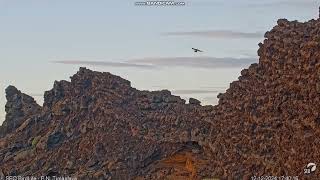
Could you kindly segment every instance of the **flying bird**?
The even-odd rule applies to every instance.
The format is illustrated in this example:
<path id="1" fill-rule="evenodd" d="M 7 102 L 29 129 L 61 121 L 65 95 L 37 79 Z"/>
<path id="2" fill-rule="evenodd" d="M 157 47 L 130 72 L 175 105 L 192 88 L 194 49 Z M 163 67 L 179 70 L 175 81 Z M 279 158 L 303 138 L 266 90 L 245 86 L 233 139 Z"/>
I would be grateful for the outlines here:
<path id="1" fill-rule="evenodd" d="M 196 52 L 204 52 L 201 50 L 196 48 L 192 48 L 194 51 L 194 52 L 198 53 Z"/>

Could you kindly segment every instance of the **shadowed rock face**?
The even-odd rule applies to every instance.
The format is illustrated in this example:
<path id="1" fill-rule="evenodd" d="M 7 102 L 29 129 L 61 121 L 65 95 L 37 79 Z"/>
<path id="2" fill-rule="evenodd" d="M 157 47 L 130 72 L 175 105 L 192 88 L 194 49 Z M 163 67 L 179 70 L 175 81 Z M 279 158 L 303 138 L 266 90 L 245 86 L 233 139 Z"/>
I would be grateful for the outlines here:
<path id="1" fill-rule="evenodd" d="M 291 22 L 283 19 L 270 31 L 265 34 L 266 38 L 258 51 L 260 58 L 258 64 L 253 64 L 247 69 L 242 70 L 239 79 L 231 84 L 226 93 L 219 95 L 219 104 L 215 106 L 201 106 L 198 100 L 190 99 L 188 104 L 178 96 L 174 96 L 167 90 L 150 92 L 137 90 L 131 87 L 130 82 L 112 74 L 97 72 L 82 68 L 69 81 L 56 81 L 52 90 L 46 92 L 44 105 L 42 110 L 29 118 L 21 118 L 22 124 L 13 131 L 0 139 L 0 175 L 54 175 L 78 177 L 80 179 L 200 179 L 204 178 L 239 179 L 248 179 L 252 176 L 272 175 L 277 176 L 296 176 L 300 178 L 316 179 L 320 177 L 319 170 L 307 176 L 302 173 L 308 162 L 319 162 L 320 132 L 320 73 L 320 22 L 313 20 L 305 23 Z"/>
<path id="2" fill-rule="evenodd" d="M 41 108 L 34 100 L 33 98 L 27 95 L 22 93 L 17 89 L 13 86 L 9 86 L 6 90 L 6 96 L 7 102 L 5 108 L 6 114 L 6 118 L 3 124 L 0 128 L 0 137 L 2 137 L 8 133 L 12 132 L 18 127 L 29 117 L 40 112 Z"/>
<path id="3" fill-rule="evenodd" d="M 212 106 L 203 107 L 198 104 L 185 104 L 185 100 L 173 95 L 167 90 L 151 92 L 147 91 L 138 91 L 130 86 L 130 82 L 119 77 L 108 73 L 95 72 L 81 67 L 78 73 L 72 76 L 70 82 L 64 81 L 56 81 L 52 90 L 46 92 L 44 105 L 40 113 L 27 121 L 17 129 L 15 133 L 9 134 L 4 138 L 0 140 L 0 168 L 5 175 L 12 174 L 26 175 L 31 174 L 39 176 L 49 174 L 70 175 L 85 179 L 96 178 L 105 178 L 112 177 L 118 179 L 128 179 L 142 177 L 158 170 L 158 162 L 168 162 L 163 160 L 171 155 L 188 153 L 188 158 L 194 150 L 199 157 L 204 151 L 198 142 L 192 141 L 196 137 L 201 137 L 200 131 L 206 132 L 209 126 L 209 122 L 200 122 L 201 117 L 213 110 Z M 184 167 L 183 162 L 187 162 L 186 157 L 182 162 L 183 167 L 176 167 L 178 171 L 183 168 L 184 176 L 196 176 L 195 171 Z M 194 128 L 198 129 L 199 133 L 195 134 Z M 156 176 L 166 176 L 167 172 Z M 64 157 L 60 159 L 56 157 Z M 19 166 L 15 165 L 19 162 Z"/>

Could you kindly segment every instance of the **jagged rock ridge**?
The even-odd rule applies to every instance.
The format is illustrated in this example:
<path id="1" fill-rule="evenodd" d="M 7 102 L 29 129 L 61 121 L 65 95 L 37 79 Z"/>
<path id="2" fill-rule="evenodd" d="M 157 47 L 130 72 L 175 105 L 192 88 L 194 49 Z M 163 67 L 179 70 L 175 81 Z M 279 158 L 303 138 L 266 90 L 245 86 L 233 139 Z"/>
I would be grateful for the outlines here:
<path id="1" fill-rule="evenodd" d="M 313 20 L 303 23 L 281 19 L 273 29 L 265 34 L 265 39 L 258 52 L 259 62 L 242 71 L 238 81 L 232 82 L 226 93 L 219 95 L 219 104 L 215 106 L 201 106 L 197 100 L 191 98 L 188 105 L 179 97 L 171 95 L 170 91 L 139 91 L 131 87 L 130 82 L 109 73 L 96 72 L 83 68 L 68 81 L 56 81 L 52 90 L 45 93 L 45 101 L 41 111 L 23 119 L 20 126 L 0 140 L 0 175 L 51 175 L 70 176 L 86 179 L 197 179 L 205 178 L 248 179 L 252 176 L 272 175 L 277 176 L 295 176 L 306 179 L 318 179 L 319 171 L 304 176 L 304 168 L 310 162 L 319 162 L 320 132 L 320 77 L 320 24 L 319 20 Z"/>
<path id="2" fill-rule="evenodd" d="M 27 95 L 22 93 L 13 86 L 8 86 L 5 92 L 6 92 L 6 96 L 7 102 L 5 108 L 6 114 L 6 118 L 1 127 L 0 128 L 0 137 L 3 137 L 4 135 L 12 132 L 23 123 L 24 120 L 30 116 L 31 116 L 40 112 L 41 111 L 41 107 L 37 104 L 33 98 Z"/>

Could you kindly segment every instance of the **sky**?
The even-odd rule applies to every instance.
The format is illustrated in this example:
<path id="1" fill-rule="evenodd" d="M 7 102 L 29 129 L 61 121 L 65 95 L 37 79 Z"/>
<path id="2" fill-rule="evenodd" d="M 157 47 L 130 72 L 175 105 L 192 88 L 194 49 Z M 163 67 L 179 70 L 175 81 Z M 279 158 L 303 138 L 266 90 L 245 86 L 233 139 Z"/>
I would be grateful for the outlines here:
<path id="1" fill-rule="evenodd" d="M 318 17 L 318 8 L 320 0 L 204 0 L 183 0 L 175 2 L 184 2 L 185 6 L 135 6 L 135 0 L 90 0 L 0 0 L 0 125 L 5 117 L 5 88 L 9 85 L 14 85 L 23 92 L 33 96 L 38 103 L 42 105 L 44 91 L 52 89 L 54 80 L 67 80 L 82 66 L 95 70 L 109 72 L 129 80 L 136 89 L 153 90 L 169 89 L 174 94 L 185 98 L 194 97 L 199 99 L 204 104 L 217 104 L 217 94 L 226 90 L 232 81 L 237 80 L 241 70 L 258 61 L 257 53 L 258 43 L 263 41 L 263 34 L 277 24 L 277 19 L 284 18 L 291 20 L 307 21 Z M 199 48 L 205 52 L 199 53 L 193 53 L 192 47 Z"/>

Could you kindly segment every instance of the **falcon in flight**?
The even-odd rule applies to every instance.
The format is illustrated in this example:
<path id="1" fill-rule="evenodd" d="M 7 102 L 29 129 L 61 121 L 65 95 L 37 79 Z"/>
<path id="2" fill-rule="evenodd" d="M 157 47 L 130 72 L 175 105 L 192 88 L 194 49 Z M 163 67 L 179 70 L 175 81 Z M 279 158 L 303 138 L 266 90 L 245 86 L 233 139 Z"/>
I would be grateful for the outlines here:
<path id="1" fill-rule="evenodd" d="M 204 52 L 201 50 L 196 48 L 192 48 L 194 52 L 197 52 L 195 53 L 200 52 Z"/>

